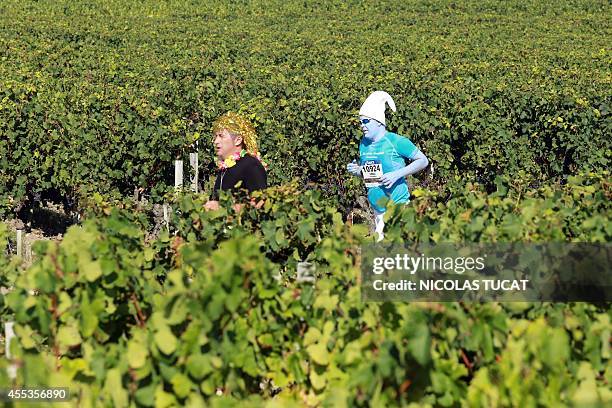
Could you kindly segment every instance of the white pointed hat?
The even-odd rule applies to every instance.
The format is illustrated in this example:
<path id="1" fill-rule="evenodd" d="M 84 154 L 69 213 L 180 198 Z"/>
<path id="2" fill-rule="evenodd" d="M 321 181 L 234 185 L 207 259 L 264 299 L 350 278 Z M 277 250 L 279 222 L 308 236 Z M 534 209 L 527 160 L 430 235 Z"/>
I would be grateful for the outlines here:
<path id="1" fill-rule="evenodd" d="M 396 108 L 394 101 L 389 94 L 383 91 L 373 91 L 367 98 L 361 107 L 358 115 L 374 119 L 386 125 L 385 116 L 385 104 L 388 104 L 391 109 L 395 112 Z"/>

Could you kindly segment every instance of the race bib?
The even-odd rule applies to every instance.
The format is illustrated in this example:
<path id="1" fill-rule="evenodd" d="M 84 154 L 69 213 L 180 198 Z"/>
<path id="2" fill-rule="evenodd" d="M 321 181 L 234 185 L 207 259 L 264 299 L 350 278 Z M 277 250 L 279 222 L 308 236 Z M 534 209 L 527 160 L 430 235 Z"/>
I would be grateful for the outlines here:
<path id="1" fill-rule="evenodd" d="M 380 179 L 383 174 L 381 161 L 369 160 L 365 161 L 362 167 L 362 173 L 366 188 L 376 187 L 380 186 Z"/>

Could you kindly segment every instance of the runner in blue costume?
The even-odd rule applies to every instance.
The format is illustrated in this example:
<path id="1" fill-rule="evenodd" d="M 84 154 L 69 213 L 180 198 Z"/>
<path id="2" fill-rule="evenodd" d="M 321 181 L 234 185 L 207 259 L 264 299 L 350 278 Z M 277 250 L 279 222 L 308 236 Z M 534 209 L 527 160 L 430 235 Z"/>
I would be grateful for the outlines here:
<path id="1" fill-rule="evenodd" d="M 386 130 L 385 109 L 387 104 L 396 112 L 395 103 L 388 93 L 381 91 L 375 91 L 366 99 L 359 112 L 361 126 L 364 136 L 359 146 L 360 160 L 359 164 L 355 161 L 347 165 L 347 169 L 351 174 L 364 178 L 365 184 L 368 190 L 368 198 L 375 215 L 375 230 L 378 234 L 378 240 L 382 240 L 384 236 L 384 213 L 388 202 L 392 201 L 397 204 L 409 203 L 410 194 L 405 177 L 423 170 L 429 163 L 427 158 L 409 139 Z M 411 160 L 410 164 L 406 165 L 406 159 Z"/>

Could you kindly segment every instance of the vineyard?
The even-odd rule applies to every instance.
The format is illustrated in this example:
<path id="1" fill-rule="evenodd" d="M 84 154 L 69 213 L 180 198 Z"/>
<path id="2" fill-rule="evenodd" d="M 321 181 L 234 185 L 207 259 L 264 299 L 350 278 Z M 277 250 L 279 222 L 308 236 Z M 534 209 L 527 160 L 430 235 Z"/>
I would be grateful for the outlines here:
<path id="1" fill-rule="evenodd" d="M 388 129 L 407 136 L 426 154 L 433 166 L 409 180 L 412 196 L 410 205 L 388 211 L 385 242 L 583 242 L 609 244 L 612 237 L 612 186 L 609 169 L 612 152 L 611 5 L 605 1 L 509 2 L 432 0 L 428 1 L 191 1 L 5 1 L 0 6 L 0 321 L 13 323 L 14 338 L 0 337 L 0 389 L 67 387 L 71 396 L 64 406 L 377 406 L 596 406 L 612 404 L 611 303 L 462 303 L 364 303 L 360 291 L 361 246 L 372 242 L 363 182 L 346 174 L 346 164 L 357 157 L 361 133 L 356 116 L 362 101 L 372 90 L 383 89 L 392 94 L 399 111 L 387 116 Z M 232 198 L 222 194 L 219 211 L 205 211 L 215 174 L 211 127 L 214 120 L 229 109 L 243 113 L 255 124 L 271 187 L 257 193 L 237 211 Z M 15 255 L 15 219 L 30 228 L 49 205 L 61 206 L 66 221 L 60 239 L 36 241 L 29 263 Z M 174 191 L 174 160 L 188 160 L 190 153 L 198 153 L 202 192 Z M 297 271 L 306 261 L 313 269 L 312 279 L 304 279 Z M 166 221 L 160 214 L 163 203 L 169 209 Z"/>

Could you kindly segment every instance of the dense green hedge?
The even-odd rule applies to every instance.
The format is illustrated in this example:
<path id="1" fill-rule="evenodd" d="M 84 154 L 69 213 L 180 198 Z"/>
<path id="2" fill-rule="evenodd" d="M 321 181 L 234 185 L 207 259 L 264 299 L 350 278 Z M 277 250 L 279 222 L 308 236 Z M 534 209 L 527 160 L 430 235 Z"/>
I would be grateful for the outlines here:
<path id="1" fill-rule="evenodd" d="M 40 256 L 29 269 L 1 275 L 14 287 L 3 304 L 2 317 L 14 319 L 17 339 L 11 346 L 15 360 L 0 359 L 0 388 L 9 384 L 5 369 L 12 362 L 18 366 L 17 386 L 68 386 L 78 406 L 191 406 L 284 404 L 350 406 L 375 406 L 417 403 L 421 406 L 560 406 L 611 403 L 610 337 L 612 328 L 610 306 L 581 303 L 558 304 L 362 303 L 359 286 L 359 245 L 366 241 L 363 226 L 344 224 L 337 210 L 327 206 L 316 191 L 302 191 L 291 185 L 268 190 L 237 214 L 226 200 L 218 212 L 203 211 L 204 196 L 178 196 L 173 203 L 172 235 L 163 230 L 159 238 L 146 237 L 151 224 L 145 211 L 98 206 L 107 216 L 91 217 L 68 231 L 62 242 L 41 242 L 35 250 Z M 427 200 L 436 200 L 435 192 L 423 189 L 415 206 L 391 213 L 389 237 L 393 240 L 403 234 L 412 239 L 425 239 L 420 226 L 429 230 L 431 240 L 499 240 L 520 238 L 536 241 L 565 240 L 610 241 L 610 227 L 598 225 L 610 209 L 610 200 L 601 200 L 600 194 L 611 194 L 607 180 L 585 174 L 562 188 L 546 186 L 519 199 L 504 192 L 505 180 L 497 180 L 501 190 L 489 197 L 475 184 L 467 197 L 425 205 Z M 316 283 L 298 283 L 295 278 L 297 259 L 307 259 L 316 264 Z M 511 226 L 500 211 L 517 217 L 522 221 Z M 482 222 L 462 223 L 466 210 Z M 511 210 L 517 202 L 525 204 L 522 210 Z M 563 195 L 563 206 L 556 199 Z"/>
<path id="2" fill-rule="evenodd" d="M 39 242 L 33 265 L 24 270 L 5 254 L 7 228 L 0 226 L 0 286 L 13 288 L 8 296 L 0 296 L 0 318 L 14 320 L 17 339 L 11 345 L 15 359 L 0 358 L 0 388 L 8 387 L 7 365 L 19 367 L 15 386 L 68 386 L 79 406 L 191 406 L 284 404 L 366 406 L 418 404 L 422 406 L 550 406 L 611 404 L 610 306 L 579 303 L 559 304 L 363 303 L 359 291 L 359 245 L 370 240 L 366 227 L 342 222 L 364 188 L 359 180 L 345 177 L 344 164 L 357 156 L 359 131 L 354 119 L 362 100 L 373 89 L 384 89 L 394 96 L 400 111 L 389 116 L 389 128 L 411 137 L 433 161 L 436 175 L 426 188 L 415 189 L 411 206 L 389 210 L 386 239 L 393 241 L 471 242 L 536 241 L 610 242 L 611 188 L 609 180 L 610 140 L 609 5 L 606 1 L 510 2 L 393 1 L 247 2 L 198 1 L 86 2 L 9 0 L 0 5 L 0 215 L 31 205 L 38 193 L 86 203 L 85 222 L 68 230 L 61 242 Z M 274 188 L 256 196 L 237 214 L 225 199 L 219 212 L 202 211 L 207 195 L 179 195 L 171 199 L 170 233 L 162 228 L 148 204 L 126 201 L 136 186 L 158 199 L 172 182 L 172 160 L 186 155 L 198 139 L 205 177 L 213 173 L 209 142 L 211 121 L 230 108 L 248 113 L 256 124 Z M 316 264 L 316 283 L 296 283 L 296 267 L 301 259 Z"/>
<path id="3" fill-rule="evenodd" d="M 399 111 L 389 116 L 389 128 L 412 138 L 435 163 L 435 182 L 442 186 L 457 175 L 493 187 L 496 174 L 506 174 L 529 185 L 576 172 L 579 166 L 594 172 L 609 167 L 611 148 L 609 53 L 610 36 L 609 5 L 606 1 L 561 1 L 551 5 L 522 1 L 506 2 L 394 1 L 360 2 L 330 1 L 317 2 L 258 1 L 229 4 L 218 1 L 147 1 L 136 4 L 108 0 L 96 2 L 4 1 L 0 22 L 0 211 L 7 212 L 31 204 L 38 192 L 72 202 L 93 190 L 110 195 L 131 195 L 136 186 L 157 198 L 173 181 L 173 159 L 186 156 L 194 140 L 200 139 L 201 162 L 208 177 L 213 171 L 209 141 L 212 120 L 230 108 L 248 113 L 257 125 L 262 151 L 270 166 L 270 181 L 276 185 L 297 177 L 303 182 L 314 182 L 348 211 L 362 186 L 346 179 L 344 164 L 356 157 L 359 131 L 354 120 L 361 102 L 374 89 L 385 89 L 395 98 Z"/>
<path id="4" fill-rule="evenodd" d="M 495 193 L 487 194 L 482 185 L 459 183 L 454 195 L 445 195 L 437 191 L 417 190 L 412 193 L 417 197 L 414 206 L 409 206 L 401 211 L 388 214 L 387 238 L 399 242 L 591 242 L 606 243 L 612 241 L 612 224 L 608 221 L 611 210 L 612 188 L 608 171 L 601 174 L 583 174 L 569 177 L 563 188 L 547 185 L 537 189 L 512 185 L 514 181 L 500 177 L 496 181 L 497 187 Z"/>

